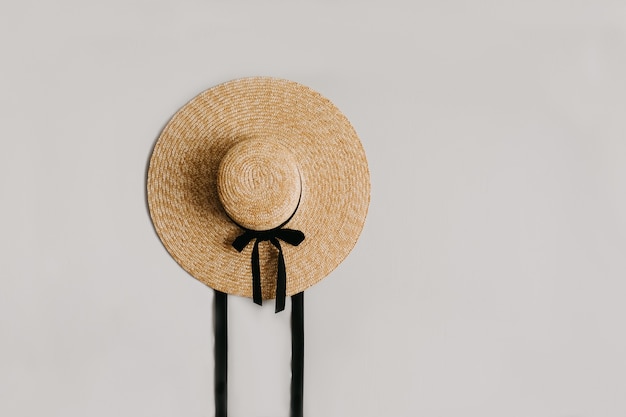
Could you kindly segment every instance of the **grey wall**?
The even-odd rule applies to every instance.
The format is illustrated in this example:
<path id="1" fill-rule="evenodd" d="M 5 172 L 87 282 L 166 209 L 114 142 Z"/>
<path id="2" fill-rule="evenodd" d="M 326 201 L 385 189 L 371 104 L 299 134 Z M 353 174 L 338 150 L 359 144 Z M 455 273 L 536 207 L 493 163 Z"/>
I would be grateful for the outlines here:
<path id="1" fill-rule="evenodd" d="M 264 75 L 286 78 L 308 85 L 334 101 L 356 127 L 369 157 L 373 189 L 370 213 L 360 241 L 350 257 L 327 279 L 307 292 L 305 409 L 308 417 L 382 416 L 481 417 L 623 417 L 626 413 L 626 280 L 626 4 L 622 1 L 404 1 L 289 2 L 285 1 L 34 1 L 4 1 L 0 6 L 0 196 L 0 416 L 212 416 L 212 374 L 211 291 L 187 275 L 167 254 L 153 232 L 144 202 L 144 174 L 150 149 L 164 124 L 181 105 L 205 88 L 241 76 Z M 231 409 L 233 417 L 287 416 L 289 377 L 289 315 L 274 315 L 271 304 L 259 309 L 246 299 L 231 298 Z"/>

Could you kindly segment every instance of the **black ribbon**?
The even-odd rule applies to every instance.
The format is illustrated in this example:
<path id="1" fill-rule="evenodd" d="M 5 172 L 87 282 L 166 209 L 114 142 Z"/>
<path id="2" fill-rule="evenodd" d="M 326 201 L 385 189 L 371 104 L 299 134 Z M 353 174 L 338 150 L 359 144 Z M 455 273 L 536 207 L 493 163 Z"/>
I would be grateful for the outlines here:
<path id="1" fill-rule="evenodd" d="M 214 377 L 215 417 L 227 417 L 227 367 L 228 357 L 227 353 L 228 345 L 227 319 L 228 315 L 227 302 L 227 294 L 215 290 L 214 309 L 214 322 L 215 360 Z M 292 357 L 291 364 L 292 374 L 290 400 L 290 417 L 303 417 L 304 338 L 304 294 L 301 292 L 291 297 L 292 309 L 291 323 L 292 339 Z"/>
<path id="2" fill-rule="evenodd" d="M 303 302 L 304 292 L 292 296 L 292 314 L 291 318 L 292 336 L 292 359 L 291 363 L 292 371 L 291 391 L 290 412 L 290 417 L 303 417 L 303 396 L 304 350 L 304 300 Z"/>
<path id="3" fill-rule="evenodd" d="M 262 305 L 261 281 L 260 270 L 259 251 L 258 246 L 261 241 L 270 241 L 278 250 L 278 268 L 276 290 L 276 305 L 275 312 L 277 313 L 285 309 L 286 288 L 286 272 L 283 252 L 279 240 L 281 240 L 294 246 L 298 246 L 303 241 L 305 237 L 301 231 L 290 229 L 279 228 L 263 231 L 258 231 L 246 229 L 244 233 L 237 237 L 232 244 L 235 249 L 240 252 L 254 239 L 256 239 L 253 248 L 251 258 L 253 295 L 253 299 L 256 304 Z"/>
<path id="4" fill-rule="evenodd" d="M 219 291 L 215 290 L 214 307 L 214 336 L 215 340 L 214 353 L 215 358 L 214 377 L 215 417 L 227 417 L 227 377 L 228 373 L 227 369 L 228 361 L 228 345 L 227 294 Z"/>

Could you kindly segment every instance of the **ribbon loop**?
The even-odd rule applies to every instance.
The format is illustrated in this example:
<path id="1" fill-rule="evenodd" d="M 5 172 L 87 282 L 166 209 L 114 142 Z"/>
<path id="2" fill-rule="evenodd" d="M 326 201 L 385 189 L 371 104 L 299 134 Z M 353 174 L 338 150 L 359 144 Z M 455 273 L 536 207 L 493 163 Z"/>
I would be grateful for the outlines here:
<path id="1" fill-rule="evenodd" d="M 277 248 L 278 252 L 276 295 L 276 313 L 285 309 L 286 287 L 286 267 L 282 248 L 279 241 L 280 240 L 297 247 L 305 238 L 302 231 L 290 229 L 277 228 L 265 231 L 257 231 L 246 229 L 244 233 L 239 236 L 233 241 L 232 245 L 237 251 L 242 252 L 245 247 L 253 240 L 255 240 L 251 257 L 253 300 L 257 305 L 262 305 L 262 296 L 260 266 L 259 253 L 259 243 L 262 241 L 268 241 Z"/>

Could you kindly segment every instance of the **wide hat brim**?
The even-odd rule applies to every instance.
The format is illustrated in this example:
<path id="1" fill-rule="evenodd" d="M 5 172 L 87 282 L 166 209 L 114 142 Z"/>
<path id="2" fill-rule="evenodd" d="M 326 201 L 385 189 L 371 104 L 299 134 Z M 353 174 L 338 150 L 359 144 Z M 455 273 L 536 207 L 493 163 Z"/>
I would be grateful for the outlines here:
<path id="1" fill-rule="evenodd" d="M 227 215 L 218 197 L 217 178 L 220 161 L 232 146 L 247 139 L 274 141 L 288 148 L 298 163 L 302 184 L 301 199 L 297 210 L 285 227 L 302 231 L 306 237 L 299 246 L 283 245 L 287 276 L 287 295 L 297 294 L 323 279 L 341 263 L 353 248 L 364 225 L 370 199 L 370 180 L 366 157 L 360 140 L 346 117 L 327 99 L 309 88 L 294 82 L 274 78 L 256 77 L 231 81 L 206 90 L 194 98 L 176 113 L 163 130 L 155 145 L 150 161 L 147 178 L 147 195 L 150 214 L 156 231 L 166 249 L 182 268 L 194 277 L 212 288 L 230 294 L 252 297 L 251 262 L 251 244 L 240 254 L 231 244 L 243 231 Z M 260 242 L 260 255 L 262 295 L 264 299 L 274 298 L 276 289 L 277 254 L 270 242 Z"/>

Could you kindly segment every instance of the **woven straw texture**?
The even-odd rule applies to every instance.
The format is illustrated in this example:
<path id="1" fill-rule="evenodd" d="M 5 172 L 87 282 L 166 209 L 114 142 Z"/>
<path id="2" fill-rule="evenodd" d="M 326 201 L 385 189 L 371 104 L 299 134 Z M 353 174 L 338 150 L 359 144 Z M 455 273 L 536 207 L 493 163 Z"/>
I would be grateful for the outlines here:
<path id="1" fill-rule="evenodd" d="M 217 185 L 218 195 L 227 214 L 238 224 L 251 230 L 268 230 L 279 226 L 288 220 L 297 208 L 301 195 L 301 179 L 297 162 L 288 149 L 276 142 L 262 141 L 250 139 L 241 142 L 231 148 L 221 162 L 218 173 Z"/>
<path id="2" fill-rule="evenodd" d="M 341 263 L 353 248 L 364 225 L 370 198 L 370 182 L 366 157 L 360 141 L 346 117 L 328 100 L 305 86 L 286 80 L 258 77 L 230 81 L 207 90 L 197 96 L 176 113 L 163 130 L 154 148 L 148 169 L 147 192 L 150 214 L 156 231 L 168 252 L 192 276 L 212 288 L 230 294 L 252 297 L 251 264 L 252 243 L 240 254 L 230 244 L 244 231 L 231 220 L 225 209 L 226 205 L 231 216 L 238 216 L 254 225 L 273 224 L 292 210 L 295 193 L 299 193 L 297 210 L 285 227 L 302 231 L 307 237 L 298 247 L 282 244 L 287 268 L 287 295 L 296 294 L 320 281 Z M 276 154 L 282 162 L 279 174 L 266 169 L 242 168 L 241 179 L 232 173 L 241 161 L 241 151 L 228 152 L 236 146 L 246 143 L 268 143 L 268 150 L 276 146 L 289 152 Z M 275 297 L 277 252 L 269 242 L 260 242 L 260 256 L 263 299 Z M 246 191 L 236 191 L 254 179 L 276 190 L 268 199 L 286 199 L 280 203 L 238 208 L 235 197 L 245 195 Z M 293 181 L 294 172 L 299 172 L 299 181 Z M 269 212 L 269 218 L 256 210 Z M 281 180 L 286 184 L 281 191 Z"/>

